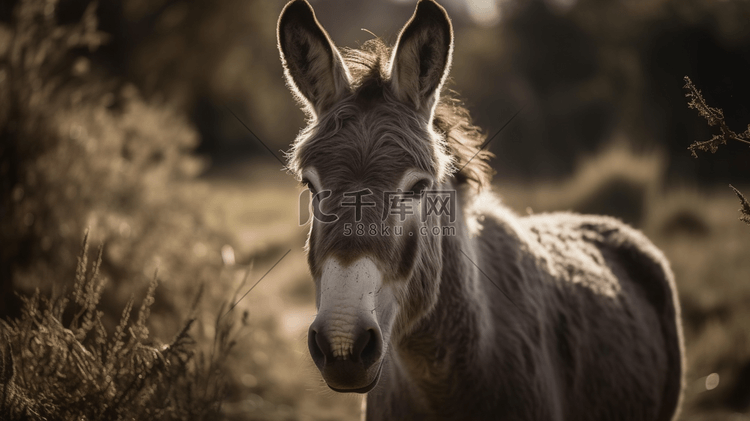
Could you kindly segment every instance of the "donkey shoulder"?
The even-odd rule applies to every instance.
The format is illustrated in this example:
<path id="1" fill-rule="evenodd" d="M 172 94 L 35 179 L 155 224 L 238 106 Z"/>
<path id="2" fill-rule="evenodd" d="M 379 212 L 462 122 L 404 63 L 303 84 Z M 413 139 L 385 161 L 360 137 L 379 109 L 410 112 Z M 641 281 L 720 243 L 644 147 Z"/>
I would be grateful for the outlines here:
<path id="1" fill-rule="evenodd" d="M 554 265 L 566 268 L 569 273 L 572 269 L 571 264 L 578 264 L 576 269 L 584 271 L 590 276 L 592 271 L 605 267 L 614 260 L 626 273 L 628 280 L 638 286 L 652 305 L 659 310 L 668 310 L 675 305 L 674 287 L 674 278 L 669 263 L 660 250 L 639 231 L 615 218 L 606 216 L 586 215 L 564 212 L 541 214 L 522 218 L 530 232 L 537 238 L 544 249 L 549 253 L 548 258 L 552 260 Z M 600 276 L 598 281 L 619 283 L 623 280 L 609 281 L 607 276 Z M 601 289 L 608 285 L 600 285 Z"/>
<path id="2" fill-rule="evenodd" d="M 529 241 L 538 242 L 537 247 L 545 251 L 542 260 L 550 260 L 549 271 L 559 279 L 584 286 L 600 295 L 619 295 L 627 289 L 632 293 L 637 290 L 639 296 L 646 300 L 659 321 L 654 335 L 648 340 L 663 343 L 665 354 L 660 366 L 666 376 L 661 390 L 651 397 L 658 399 L 656 420 L 672 420 L 679 407 L 683 386 L 683 367 L 684 355 L 679 303 L 676 292 L 674 277 L 667 259 L 641 232 L 612 217 L 585 215 L 570 213 L 549 213 L 520 218 L 522 224 L 530 234 Z"/>
<path id="3" fill-rule="evenodd" d="M 641 232 L 612 217 L 585 215 L 563 212 L 519 217 L 503 206 L 490 207 L 479 207 L 480 234 L 489 254 L 502 253 L 503 259 L 485 257 L 502 283 L 504 276 L 513 280 L 503 284 L 507 293 L 539 311 L 550 354 L 563 387 L 563 411 L 572 419 L 654 419 L 662 421 L 673 419 L 681 397 L 683 364 L 682 336 L 673 275 L 665 257 Z M 615 396 L 628 396 L 629 407 L 623 408 L 614 398 L 604 405 L 603 400 Z M 599 378 L 584 377 L 584 373 L 600 373 Z M 598 393 L 590 393 L 596 380 Z M 500 244 L 492 238 L 504 238 Z M 512 261 L 519 267 L 514 272 Z M 588 414 L 579 413 L 588 407 Z M 514 289 L 521 295 L 513 295 Z"/>

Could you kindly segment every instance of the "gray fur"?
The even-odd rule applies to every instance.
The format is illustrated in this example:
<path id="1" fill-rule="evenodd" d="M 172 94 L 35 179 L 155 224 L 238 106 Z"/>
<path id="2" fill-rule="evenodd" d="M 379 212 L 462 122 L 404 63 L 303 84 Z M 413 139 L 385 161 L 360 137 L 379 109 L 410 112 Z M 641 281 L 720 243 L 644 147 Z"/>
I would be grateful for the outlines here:
<path id="1" fill-rule="evenodd" d="M 448 27 L 449 46 L 437 35 L 431 51 L 445 52 L 447 61 L 430 59 L 422 63 L 424 82 L 414 82 L 411 94 L 403 95 L 404 84 L 394 83 L 391 75 L 400 52 L 392 52 L 376 39 L 359 50 L 345 50 L 341 56 L 349 84 L 338 99 L 311 117 L 289 153 L 289 170 L 300 178 L 304 168 L 315 168 L 325 186 L 332 190 L 331 199 L 323 203 L 324 212 L 337 212 L 339 219 L 331 224 L 313 223 L 308 241 L 308 260 L 318 295 L 322 261 L 331 256 L 346 264 L 366 254 L 378 262 L 386 283 L 395 289 L 398 306 L 392 332 L 383 332 L 390 340 L 379 384 L 367 395 L 367 420 L 673 420 L 681 398 L 683 371 L 682 335 L 673 275 L 665 258 L 641 233 L 612 218 L 561 213 L 518 217 L 489 192 L 490 172 L 486 154 L 479 150 L 484 136 L 470 123 L 466 110 L 441 87 L 450 64 L 452 33 L 447 15 L 435 2 L 423 0 L 402 34 Z M 455 226 L 456 236 L 345 237 L 340 234 L 343 224 L 353 221 L 352 209 L 338 209 L 342 193 L 367 187 L 376 194 L 395 189 L 404 173 L 412 168 L 427 172 L 437 188 L 457 190 L 459 216 L 453 223 L 446 216 L 429 218 L 429 226 Z M 384 205 L 376 200 L 377 206 L 364 215 L 364 223 L 379 222 Z M 310 85 L 303 74 L 286 69 L 292 86 Z M 416 221 L 406 221 L 407 233 L 418 230 Z M 425 101 L 433 101 L 429 113 L 424 110 Z M 385 223 L 397 224 L 390 216 Z"/>

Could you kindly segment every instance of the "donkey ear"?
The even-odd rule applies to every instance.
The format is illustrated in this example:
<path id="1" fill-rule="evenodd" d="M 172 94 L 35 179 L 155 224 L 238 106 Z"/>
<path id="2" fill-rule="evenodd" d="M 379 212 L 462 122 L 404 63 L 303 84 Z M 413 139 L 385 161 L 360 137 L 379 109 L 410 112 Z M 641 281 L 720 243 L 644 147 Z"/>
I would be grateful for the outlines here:
<path id="1" fill-rule="evenodd" d="M 316 19 L 313 9 L 306 0 L 293 0 L 286 5 L 280 16 L 277 30 L 278 46 L 287 81 L 303 104 L 315 115 L 319 115 L 326 111 L 330 106 L 345 95 L 351 89 L 347 69 L 340 54 Z"/>
<path id="2" fill-rule="evenodd" d="M 391 61 L 391 83 L 399 99 L 412 104 L 419 110 L 431 112 L 432 108 L 437 102 L 440 88 L 450 68 L 453 43 L 453 33 L 450 20 L 443 8 L 432 0 L 420 0 L 415 12 L 400 34 Z"/>

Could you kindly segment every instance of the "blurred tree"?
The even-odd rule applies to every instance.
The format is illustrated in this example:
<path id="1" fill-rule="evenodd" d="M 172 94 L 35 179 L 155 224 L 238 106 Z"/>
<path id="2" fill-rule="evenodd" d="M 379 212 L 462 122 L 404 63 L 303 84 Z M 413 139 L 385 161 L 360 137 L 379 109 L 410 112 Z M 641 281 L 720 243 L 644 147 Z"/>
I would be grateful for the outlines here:
<path id="1" fill-rule="evenodd" d="M 743 23 L 750 19 L 750 7 L 746 1 L 676 0 L 625 1 L 579 0 L 507 0 L 497 2 L 494 9 L 503 18 L 500 22 L 480 20 L 464 0 L 444 1 L 455 23 L 456 39 L 452 86 L 464 96 L 478 124 L 491 134 L 525 104 L 526 110 L 490 147 L 497 156 L 496 167 L 500 176 L 544 177 L 570 172 L 579 153 L 590 153 L 615 136 L 625 137 L 643 149 L 657 147 L 670 151 L 670 175 L 705 180 L 743 177 L 741 169 L 746 156 L 733 149 L 715 160 L 692 161 L 683 151 L 684 138 L 708 133 L 683 107 L 678 96 L 682 74 L 694 74 L 709 98 L 725 105 L 729 122 L 750 111 L 737 97 L 750 90 L 745 74 L 750 70 L 750 30 Z M 89 56 L 95 66 L 134 82 L 147 100 L 160 98 L 191 117 L 201 136 L 198 151 L 221 161 L 255 155 L 272 159 L 264 148 L 225 110 L 227 105 L 274 151 L 286 148 L 303 124 L 303 117 L 284 87 L 275 40 L 275 22 L 286 0 L 261 1 L 110 0 L 96 10 L 102 30 L 108 34 L 109 42 Z M 364 26 L 391 42 L 413 9 L 411 2 L 355 2 L 328 0 L 314 2 L 318 16 L 339 46 L 355 47 L 373 35 L 359 29 Z M 86 0 L 64 0 L 57 14 L 62 23 L 76 20 L 85 8 Z"/>
<path id="2" fill-rule="evenodd" d="M 750 2 L 733 0 L 722 2 L 699 0 L 604 1 L 594 0 L 567 1 L 564 8 L 551 0 L 503 1 L 503 20 L 498 27 L 458 29 L 455 60 L 453 71 L 459 91 L 466 96 L 478 124 L 491 133 L 524 104 L 528 106 L 514 125 L 489 146 L 497 156 L 495 166 L 500 176 L 518 176 L 538 178 L 570 172 L 576 156 L 599 148 L 614 137 L 625 137 L 641 149 L 661 148 L 669 153 L 669 177 L 706 182 L 722 179 L 748 179 L 744 166 L 750 156 L 747 151 L 736 147 L 729 148 L 713 162 L 695 162 L 684 152 L 685 139 L 700 138 L 708 133 L 706 127 L 695 120 L 682 104 L 680 92 L 683 74 L 695 74 L 710 99 L 726 103 L 727 121 L 737 122 L 750 113 L 750 108 L 741 99 L 750 96 L 750 31 L 745 23 L 750 20 Z"/>
<path id="3" fill-rule="evenodd" d="M 0 35 L 6 48 L 0 51 L 0 211 L 0 230 L 3 246 L 0 252 L 0 287 L 3 291 L 1 314 L 17 314 L 18 307 L 11 292 L 14 286 L 26 289 L 45 285 L 44 280 L 74 267 L 75 251 L 83 230 L 89 226 L 98 240 L 107 242 L 103 270 L 116 280 L 142 273 L 144 264 L 156 258 L 171 276 L 200 274 L 216 265 L 195 258 L 183 250 L 187 237 L 195 241 L 213 236 L 179 194 L 179 180 L 188 180 L 199 172 L 203 165 L 189 154 L 197 143 L 197 134 L 191 125 L 172 107 L 154 100 L 145 101 L 134 86 L 119 82 L 91 63 L 84 52 L 95 50 L 107 37 L 97 29 L 95 7 L 89 4 L 78 23 L 63 25 L 57 24 L 55 11 L 56 3 L 42 0 L 25 0 L 17 3 L 10 23 L 0 26 Z"/>

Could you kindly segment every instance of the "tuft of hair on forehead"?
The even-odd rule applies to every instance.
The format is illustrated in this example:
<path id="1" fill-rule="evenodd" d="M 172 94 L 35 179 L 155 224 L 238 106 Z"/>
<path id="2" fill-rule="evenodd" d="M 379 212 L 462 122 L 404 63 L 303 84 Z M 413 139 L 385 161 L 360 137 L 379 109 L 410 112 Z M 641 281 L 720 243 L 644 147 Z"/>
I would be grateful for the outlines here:
<path id="1" fill-rule="evenodd" d="M 332 108 L 327 117 L 320 120 L 311 120 L 309 126 L 302 130 L 287 155 L 290 171 L 300 179 L 304 160 L 301 151 L 309 139 L 324 136 L 326 131 L 336 131 L 341 128 L 343 120 L 355 113 L 362 112 L 372 105 L 383 102 L 396 102 L 389 90 L 388 79 L 388 66 L 392 50 L 379 37 L 367 41 L 359 48 L 341 48 L 341 54 L 349 72 L 352 90 L 351 96 Z M 473 125 L 468 111 L 453 90 L 443 87 L 434 111 L 432 123 L 429 127 L 434 133 L 435 141 L 448 159 L 436 159 L 436 164 L 444 168 L 434 168 L 437 174 L 443 173 L 455 177 L 457 184 L 467 184 L 478 191 L 489 188 L 493 173 L 488 161 L 493 155 L 489 152 L 481 149 L 486 136 L 477 126 Z"/>

